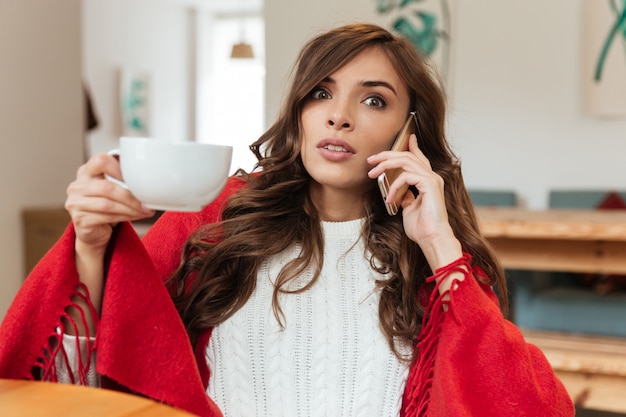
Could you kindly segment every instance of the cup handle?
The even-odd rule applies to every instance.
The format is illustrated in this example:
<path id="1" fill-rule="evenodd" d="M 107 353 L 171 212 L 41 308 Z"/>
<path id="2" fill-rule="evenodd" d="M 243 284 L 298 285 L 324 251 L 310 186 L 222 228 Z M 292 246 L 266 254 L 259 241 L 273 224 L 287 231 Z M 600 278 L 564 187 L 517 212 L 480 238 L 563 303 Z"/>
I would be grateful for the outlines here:
<path id="1" fill-rule="evenodd" d="M 104 174 L 105 178 L 109 181 L 114 183 L 126 189 L 130 189 L 129 188 L 123 181 L 113 177 L 107 174 Z M 113 149 L 106 153 L 109 155 L 119 158 L 120 154 L 120 150 L 118 149 Z"/>

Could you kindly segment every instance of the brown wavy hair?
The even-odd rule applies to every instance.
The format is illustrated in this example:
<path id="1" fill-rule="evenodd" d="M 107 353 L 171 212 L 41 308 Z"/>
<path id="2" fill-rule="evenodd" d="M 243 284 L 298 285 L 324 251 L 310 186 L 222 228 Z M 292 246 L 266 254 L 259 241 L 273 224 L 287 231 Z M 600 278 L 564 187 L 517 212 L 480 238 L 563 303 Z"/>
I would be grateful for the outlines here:
<path id="1" fill-rule="evenodd" d="M 323 264 L 324 241 L 317 209 L 309 194 L 311 180 L 301 160 L 301 111 L 312 90 L 323 80 L 367 48 L 379 47 L 386 53 L 409 92 L 411 104 L 416 112 L 419 128 L 419 146 L 431 163 L 433 170 L 444 179 L 446 204 L 451 225 L 464 250 L 473 256 L 473 262 L 482 268 L 498 291 L 503 306 L 508 305 L 504 274 L 492 250 L 479 232 L 474 211 L 463 181 L 460 164 L 447 143 L 444 132 L 445 112 L 445 97 L 435 76 L 410 43 L 378 26 L 367 24 L 353 24 L 331 30 L 316 37 L 306 44 L 298 57 L 289 90 L 276 121 L 251 147 L 258 160 L 255 174 L 237 173 L 247 184 L 227 201 L 220 223 L 200 228 L 185 244 L 182 263 L 168 283 L 171 294 L 192 341 L 196 341 L 200 333 L 220 324 L 245 304 L 255 289 L 258 269 L 264 260 L 283 251 L 297 243 L 301 245 L 301 255 L 284 266 L 277 279 L 273 295 L 273 308 L 276 318 L 285 326 L 279 302 L 279 294 L 305 291 L 315 283 Z M 364 201 L 365 226 L 362 232 L 366 247 L 372 254 L 371 267 L 388 276 L 377 283 L 380 290 L 379 321 L 390 346 L 397 356 L 402 357 L 394 341 L 399 340 L 412 344 L 416 342 L 425 308 L 418 300 L 420 289 L 432 273 L 419 246 L 408 238 L 404 232 L 401 215 L 388 216 L 378 191 L 376 181 L 372 181 L 371 192 Z M 310 266 L 315 271 L 313 280 L 295 292 L 285 285 Z"/>

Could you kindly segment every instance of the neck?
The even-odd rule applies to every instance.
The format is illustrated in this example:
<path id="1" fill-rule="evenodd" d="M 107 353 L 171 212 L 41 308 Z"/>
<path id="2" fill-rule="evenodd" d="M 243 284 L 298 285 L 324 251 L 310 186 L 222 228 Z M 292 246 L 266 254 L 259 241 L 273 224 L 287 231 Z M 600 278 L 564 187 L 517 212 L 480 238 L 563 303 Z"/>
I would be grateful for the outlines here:
<path id="1" fill-rule="evenodd" d="M 318 211 L 321 220 L 326 221 L 345 221 L 354 220 L 363 217 L 364 213 L 364 201 L 363 193 L 348 189 L 332 188 L 313 183 L 310 190 L 312 199 Z"/>

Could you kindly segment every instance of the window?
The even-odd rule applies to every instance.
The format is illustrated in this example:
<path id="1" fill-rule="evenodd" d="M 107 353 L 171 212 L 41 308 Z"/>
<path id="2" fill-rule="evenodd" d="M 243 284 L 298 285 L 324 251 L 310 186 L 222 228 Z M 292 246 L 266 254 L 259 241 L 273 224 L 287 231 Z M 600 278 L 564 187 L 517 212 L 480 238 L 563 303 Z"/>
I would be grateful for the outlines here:
<path id="1" fill-rule="evenodd" d="M 231 173 L 241 167 L 250 172 L 257 160 L 248 147 L 265 131 L 264 97 L 265 75 L 264 48 L 264 24 L 262 15 L 254 15 L 219 17 L 205 15 L 199 26 L 197 50 L 198 85 L 197 96 L 196 132 L 197 140 L 201 142 L 231 145 L 234 146 Z M 242 41 L 251 44 L 254 54 L 254 58 L 230 58 L 233 45 Z"/>

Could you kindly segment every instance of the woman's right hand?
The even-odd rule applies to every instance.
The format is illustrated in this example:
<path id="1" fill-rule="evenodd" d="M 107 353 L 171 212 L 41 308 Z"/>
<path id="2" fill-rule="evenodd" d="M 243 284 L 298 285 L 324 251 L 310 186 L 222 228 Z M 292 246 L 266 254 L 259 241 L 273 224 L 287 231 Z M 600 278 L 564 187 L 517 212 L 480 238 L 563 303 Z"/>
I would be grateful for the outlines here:
<path id="1" fill-rule="evenodd" d="M 99 154 L 94 156 L 78 169 L 76 179 L 68 186 L 65 207 L 71 215 L 75 230 L 77 243 L 96 251 L 100 250 L 104 252 L 112 233 L 113 226 L 119 222 L 135 220 L 152 216 L 154 211 L 143 207 L 141 202 L 135 198 L 130 191 L 106 179 L 105 174 L 117 178 L 121 178 L 120 164 L 116 158 L 107 154 Z"/>

